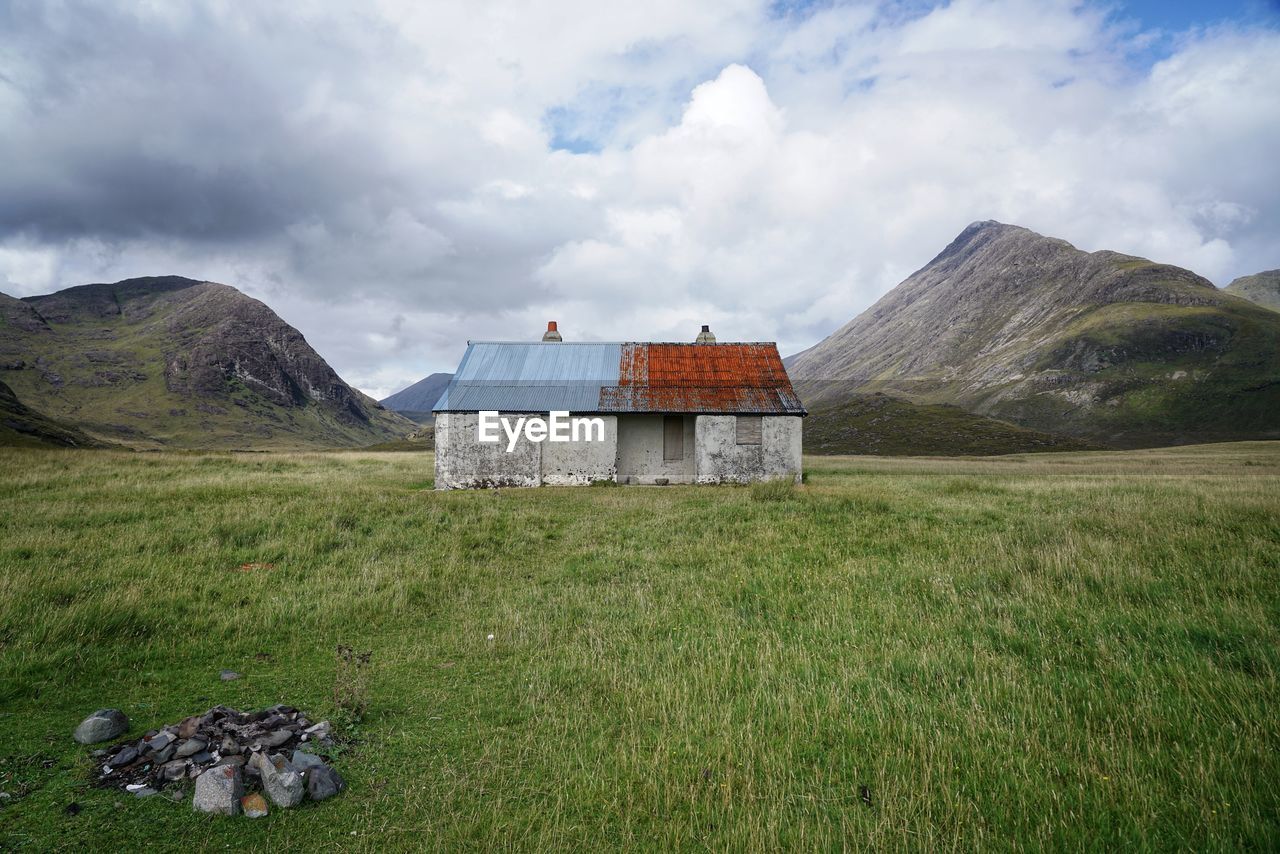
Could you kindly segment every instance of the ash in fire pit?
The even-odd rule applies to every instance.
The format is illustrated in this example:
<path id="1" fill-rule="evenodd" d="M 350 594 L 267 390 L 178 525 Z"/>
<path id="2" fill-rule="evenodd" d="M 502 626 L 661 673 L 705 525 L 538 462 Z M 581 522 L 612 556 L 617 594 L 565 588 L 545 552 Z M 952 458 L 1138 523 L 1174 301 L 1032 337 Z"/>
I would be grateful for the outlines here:
<path id="1" fill-rule="evenodd" d="M 245 785 L 260 790 L 279 807 L 292 807 L 301 801 L 305 790 L 313 800 L 323 800 L 346 788 L 340 776 L 327 763 L 329 749 L 333 746 L 330 723 L 323 721 L 313 724 L 293 706 L 279 705 L 258 711 L 244 712 L 219 705 L 205 713 L 145 734 L 141 740 L 123 742 L 99 752 L 99 785 L 124 789 L 142 797 L 189 779 L 197 780 L 194 805 L 197 810 L 233 815 L 239 813 Z M 249 794 L 254 806 L 247 814 L 264 815 L 260 796 Z"/>

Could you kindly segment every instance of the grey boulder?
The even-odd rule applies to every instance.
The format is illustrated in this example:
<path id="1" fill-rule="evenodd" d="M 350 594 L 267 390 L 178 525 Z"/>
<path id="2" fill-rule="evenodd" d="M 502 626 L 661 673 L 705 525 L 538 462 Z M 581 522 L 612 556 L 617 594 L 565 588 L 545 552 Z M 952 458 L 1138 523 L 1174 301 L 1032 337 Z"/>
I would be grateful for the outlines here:
<path id="1" fill-rule="evenodd" d="M 243 784 L 239 767 L 233 766 L 219 766 L 205 771 L 196 778 L 193 807 L 197 811 L 213 814 L 236 815 L 240 809 L 240 800 L 243 795 Z"/>
<path id="2" fill-rule="evenodd" d="M 172 760 L 162 765 L 160 771 L 162 779 L 169 781 L 173 781 L 181 779 L 186 775 L 187 771 L 186 763 L 182 760 Z"/>
<path id="3" fill-rule="evenodd" d="M 322 801 L 337 794 L 345 789 L 345 782 L 333 768 L 327 765 L 321 765 L 307 770 L 307 792 L 312 801 Z"/>
<path id="4" fill-rule="evenodd" d="M 293 737 L 295 734 L 288 730 L 281 729 L 270 733 L 262 738 L 260 743 L 265 748 L 274 748 L 283 745 Z"/>
<path id="5" fill-rule="evenodd" d="M 146 741 L 146 745 L 150 750 L 158 753 L 168 747 L 174 740 L 172 735 L 166 732 L 161 732 Z"/>
<path id="6" fill-rule="evenodd" d="M 126 715 L 118 709 L 99 709 L 84 719 L 75 730 L 73 736 L 78 743 L 85 744 L 90 744 L 108 740 L 115 738 L 127 731 L 129 723 Z"/>
<path id="7" fill-rule="evenodd" d="M 297 770 L 305 772 L 313 768 L 323 766 L 326 764 L 322 758 L 312 753 L 300 750 L 294 750 L 290 762 Z"/>
<path id="8" fill-rule="evenodd" d="M 185 758 L 204 751 L 207 746 L 207 740 L 202 737 L 197 736 L 189 739 L 179 744 L 174 754 L 175 758 Z"/>
<path id="9" fill-rule="evenodd" d="M 322 721 L 305 729 L 304 733 L 310 738 L 316 740 L 323 740 L 329 738 L 331 731 L 331 724 L 327 721 Z"/>
<path id="10" fill-rule="evenodd" d="M 108 761 L 112 767 L 118 767 L 127 765 L 137 759 L 139 752 L 137 748 L 133 746 L 126 746 Z"/>
<path id="11" fill-rule="evenodd" d="M 263 791 L 271 801 L 281 808 L 290 808 L 298 805 L 304 797 L 304 782 L 302 776 L 298 774 L 283 756 L 274 756 L 269 759 L 262 753 L 256 753 L 250 761 L 258 771 L 261 778 Z"/>

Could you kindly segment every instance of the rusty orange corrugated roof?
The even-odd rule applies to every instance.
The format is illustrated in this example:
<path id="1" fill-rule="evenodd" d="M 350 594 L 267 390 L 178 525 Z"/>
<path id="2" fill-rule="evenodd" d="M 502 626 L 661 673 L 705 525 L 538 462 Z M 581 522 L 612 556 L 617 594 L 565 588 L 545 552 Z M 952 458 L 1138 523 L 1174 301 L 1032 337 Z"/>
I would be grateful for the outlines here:
<path id="1" fill-rule="evenodd" d="M 677 343 L 627 343 L 622 345 L 618 386 L 603 386 L 600 391 L 600 412 L 625 412 L 731 414 L 806 414 L 792 386 L 775 345 L 771 343 L 682 344 Z"/>

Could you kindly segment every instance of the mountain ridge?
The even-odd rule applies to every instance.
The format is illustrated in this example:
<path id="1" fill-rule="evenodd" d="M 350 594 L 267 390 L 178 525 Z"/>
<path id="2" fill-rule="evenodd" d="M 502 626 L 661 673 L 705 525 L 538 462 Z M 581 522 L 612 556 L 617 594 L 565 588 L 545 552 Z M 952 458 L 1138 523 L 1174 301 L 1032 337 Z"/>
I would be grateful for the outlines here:
<path id="1" fill-rule="evenodd" d="M 788 358 L 790 374 L 809 408 L 835 403 L 854 393 L 882 392 L 922 404 L 949 404 L 1026 427 L 1124 446 L 1280 436 L 1275 411 L 1280 411 L 1280 317 L 1218 288 L 1192 271 L 1113 251 L 1083 252 L 1067 242 L 1012 225 L 983 220 L 969 225 L 931 261 L 855 318 L 812 347 Z"/>
<path id="2" fill-rule="evenodd" d="M 164 275 L 76 286 L 48 294 L 17 299 L 0 295 L 0 374 L 27 406 L 102 439 L 143 447 L 307 447 L 358 446 L 396 438 L 414 426 L 345 383 L 297 331 L 261 302 L 228 285 Z"/>

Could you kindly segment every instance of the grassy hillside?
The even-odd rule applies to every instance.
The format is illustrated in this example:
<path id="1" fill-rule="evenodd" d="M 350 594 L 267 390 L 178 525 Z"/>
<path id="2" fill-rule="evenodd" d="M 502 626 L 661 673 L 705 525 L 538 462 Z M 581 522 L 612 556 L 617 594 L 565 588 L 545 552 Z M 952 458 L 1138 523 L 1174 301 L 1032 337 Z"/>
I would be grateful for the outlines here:
<path id="1" fill-rule="evenodd" d="M 691 487 L 433 493 L 430 454 L 136 454 L 0 450 L 0 791 L 0 849 L 574 850 L 632 848 L 672 850 L 1256 849 L 1280 848 L 1280 622 L 1280 444 L 1253 443 L 1147 452 L 1048 454 L 981 460 L 809 458 L 809 485 L 795 489 Z M 351 787 L 337 799 L 252 821 L 195 816 L 188 801 L 136 800 L 90 786 L 86 751 L 69 733 L 84 714 L 107 704 L 127 710 L 136 733 L 221 702 L 245 708 L 285 701 L 331 717 L 336 643 L 372 651 L 369 716 L 337 763 Z M 224 666 L 245 678 L 220 682 Z"/>
<path id="2" fill-rule="evenodd" d="M 1280 316 L 1236 299 L 1213 307 L 1124 303 L 1102 306 L 1072 319 L 1044 348 L 1036 367 L 1050 384 L 1068 376 L 1076 382 L 1074 395 L 1010 393 L 1010 387 L 1000 387 L 974 399 L 980 411 L 1042 427 L 1066 427 L 1119 445 L 1187 443 L 1206 436 L 1227 440 L 1255 437 L 1280 437 Z"/>
<path id="3" fill-rule="evenodd" d="M 403 451 L 408 452 L 430 453 L 434 451 L 434 426 L 429 424 L 422 426 L 417 430 L 405 437 L 365 447 L 360 450 L 380 452 L 385 451 L 399 452 Z"/>
<path id="4" fill-rule="evenodd" d="M 1096 446 L 1074 438 L 1040 432 L 990 418 L 971 414 L 954 406 L 915 404 L 882 394 L 860 395 L 855 393 L 841 404 L 816 406 L 804 422 L 804 445 L 807 452 L 815 454 L 844 454 L 957 456 L 964 455 L 982 456 L 1041 451 L 1085 450 Z"/>
<path id="5" fill-rule="evenodd" d="M 85 448 L 97 447 L 102 444 L 75 428 L 58 422 L 28 407 L 20 401 L 8 386 L 0 381 L 0 446 L 64 447 Z"/>
<path id="6" fill-rule="evenodd" d="M 392 410 L 398 415 L 411 421 L 420 426 L 434 425 L 434 414 L 430 411 Z"/>

